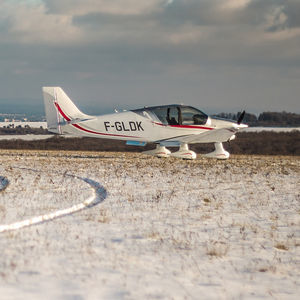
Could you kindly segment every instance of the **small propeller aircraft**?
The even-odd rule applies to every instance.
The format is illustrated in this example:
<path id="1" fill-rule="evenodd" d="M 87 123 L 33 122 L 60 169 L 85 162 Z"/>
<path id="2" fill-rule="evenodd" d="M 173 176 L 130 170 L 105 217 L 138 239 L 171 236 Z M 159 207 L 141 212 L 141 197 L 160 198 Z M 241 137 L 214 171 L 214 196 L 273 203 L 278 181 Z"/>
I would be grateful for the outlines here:
<path id="1" fill-rule="evenodd" d="M 235 133 L 248 126 L 242 123 L 246 111 L 241 114 L 237 122 L 210 117 L 201 111 L 193 107 L 179 104 L 146 107 L 129 111 L 118 112 L 99 116 L 93 116 L 82 113 L 75 105 L 60 87 L 43 87 L 43 92 L 48 131 L 60 134 L 68 134 L 78 136 L 83 136 L 122 140 L 125 140 L 128 145 L 145 146 L 147 142 L 156 143 L 156 148 L 152 150 L 142 152 L 159 157 L 167 157 L 171 156 L 186 159 L 196 159 L 196 153 L 190 150 L 188 145 L 195 143 L 214 143 L 215 147 L 214 151 L 204 156 L 219 159 L 225 159 L 229 158 L 229 153 L 224 150 L 222 143 L 235 139 Z M 179 147 L 178 151 L 172 152 L 165 147 Z"/>

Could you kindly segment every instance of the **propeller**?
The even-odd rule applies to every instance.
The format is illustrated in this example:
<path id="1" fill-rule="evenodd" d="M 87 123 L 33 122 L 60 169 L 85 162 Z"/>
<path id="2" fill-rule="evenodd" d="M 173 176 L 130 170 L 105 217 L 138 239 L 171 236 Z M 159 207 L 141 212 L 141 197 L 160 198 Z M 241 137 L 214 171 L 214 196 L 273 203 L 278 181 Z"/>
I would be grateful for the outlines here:
<path id="1" fill-rule="evenodd" d="M 237 121 L 237 124 L 240 125 L 244 118 L 245 114 L 245 109 L 240 115 Z"/>

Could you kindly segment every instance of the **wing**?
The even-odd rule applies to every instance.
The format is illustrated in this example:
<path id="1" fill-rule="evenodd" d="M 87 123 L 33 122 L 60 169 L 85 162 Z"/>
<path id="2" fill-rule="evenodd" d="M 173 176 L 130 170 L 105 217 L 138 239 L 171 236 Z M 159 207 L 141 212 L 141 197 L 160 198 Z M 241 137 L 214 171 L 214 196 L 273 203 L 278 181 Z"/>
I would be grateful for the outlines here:
<path id="1" fill-rule="evenodd" d="M 163 141 L 171 141 L 175 142 L 176 141 L 184 143 L 208 143 L 221 142 L 225 142 L 229 140 L 237 131 L 237 129 L 232 127 L 228 128 L 214 129 L 212 130 L 204 133 L 188 135 L 176 137 L 169 139 Z"/>

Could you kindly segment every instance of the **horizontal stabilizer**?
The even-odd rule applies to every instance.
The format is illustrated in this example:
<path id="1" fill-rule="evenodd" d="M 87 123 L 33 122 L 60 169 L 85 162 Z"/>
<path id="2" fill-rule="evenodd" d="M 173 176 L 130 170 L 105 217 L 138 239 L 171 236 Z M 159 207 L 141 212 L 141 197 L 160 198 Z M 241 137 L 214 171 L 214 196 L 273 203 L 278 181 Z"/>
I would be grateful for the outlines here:
<path id="1" fill-rule="evenodd" d="M 137 146 L 145 146 L 147 143 L 146 142 L 134 141 L 126 141 L 126 145 Z"/>
<path id="2" fill-rule="evenodd" d="M 83 119 L 75 118 L 77 119 L 73 119 L 67 122 L 67 124 L 76 124 L 81 123 L 87 121 L 89 121 L 94 119 L 96 118 L 87 118 Z"/>
<path id="3" fill-rule="evenodd" d="M 167 141 L 161 141 L 158 143 L 162 146 L 169 147 L 180 147 L 181 143 L 180 141 L 171 141 L 165 140 Z"/>

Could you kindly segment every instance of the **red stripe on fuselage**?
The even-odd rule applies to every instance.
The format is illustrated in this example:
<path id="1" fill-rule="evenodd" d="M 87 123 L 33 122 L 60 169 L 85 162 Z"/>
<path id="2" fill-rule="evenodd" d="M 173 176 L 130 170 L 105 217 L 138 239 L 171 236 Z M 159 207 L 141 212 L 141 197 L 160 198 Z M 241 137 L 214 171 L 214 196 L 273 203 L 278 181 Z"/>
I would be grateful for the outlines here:
<path id="1" fill-rule="evenodd" d="M 84 128 L 77 124 L 70 124 L 73 126 L 83 131 L 90 133 L 99 135 L 112 136 L 120 137 L 133 138 L 140 138 L 135 136 L 120 135 L 114 134 L 102 133 L 89 130 Z"/>
<path id="2" fill-rule="evenodd" d="M 172 127 L 181 128 L 192 129 L 190 128 L 195 129 L 200 129 L 209 130 L 213 130 L 214 128 L 200 126 L 186 125 L 169 125 Z"/>
<path id="3" fill-rule="evenodd" d="M 133 138 L 140 138 L 135 136 L 119 135 L 114 134 L 102 133 L 98 132 L 89 130 L 84 128 L 77 124 L 69 124 L 80 130 L 90 133 L 99 135 L 112 136 L 120 137 Z M 57 102 L 54 102 L 59 112 L 66 121 L 71 121 L 71 120 L 62 110 Z"/>

